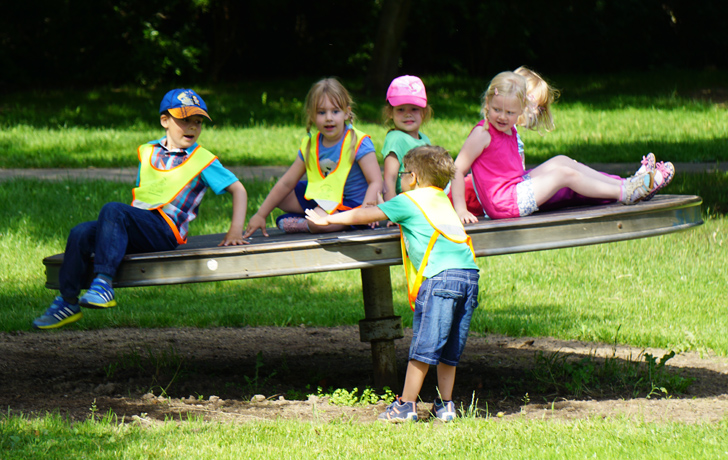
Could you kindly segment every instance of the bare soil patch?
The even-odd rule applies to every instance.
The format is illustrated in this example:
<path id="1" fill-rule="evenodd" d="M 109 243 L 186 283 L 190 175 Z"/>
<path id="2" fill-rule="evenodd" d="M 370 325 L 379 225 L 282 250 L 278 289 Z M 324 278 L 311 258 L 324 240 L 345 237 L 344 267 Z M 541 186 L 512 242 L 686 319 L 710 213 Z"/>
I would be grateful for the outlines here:
<path id="1" fill-rule="evenodd" d="M 319 387 L 352 389 L 372 386 L 370 344 L 360 342 L 357 327 L 315 328 L 207 328 L 203 329 L 116 329 L 112 330 L 0 333 L 0 404 L 4 411 L 34 416 L 57 412 L 76 421 L 113 412 L 120 420 L 153 423 L 167 419 L 184 419 L 189 415 L 222 422 L 287 419 L 326 421 L 339 418 L 364 422 L 374 421 L 384 406 L 348 407 L 331 405 L 326 399 L 306 398 Z M 661 358 L 667 350 L 646 350 L 592 343 L 568 342 L 545 338 L 514 338 L 495 335 L 471 336 L 458 370 L 455 398 L 467 407 L 475 395 L 481 415 L 530 418 L 567 419 L 624 415 L 648 421 L 672 420 L 690 423 L 719 421 L 728 415 L 728 358 L 689 353 L 681 354 L 668 361 L 670 371 L 696 379 L 685 394 L 650 397 L 592 391 L 578 398 L 567 395 L 535 392 L 529 378 L 538 351 L 555 352 L 578 359 L 591 355 L 635 360 L 643 351 Z M 417 411 L 426 419 L 436 383 L 434 369 L 429 373 Z M 405 338 L 396 344 L 402 383 L 411 331 L 407 329 Z"/>

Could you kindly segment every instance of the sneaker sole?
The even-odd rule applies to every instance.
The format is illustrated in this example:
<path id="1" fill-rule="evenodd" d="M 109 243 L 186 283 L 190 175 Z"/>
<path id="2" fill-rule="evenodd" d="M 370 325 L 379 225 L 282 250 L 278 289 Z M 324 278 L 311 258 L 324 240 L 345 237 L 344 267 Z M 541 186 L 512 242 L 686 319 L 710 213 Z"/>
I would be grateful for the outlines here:
<path id="1" fill-rule="evenodd" d="M 78 304 L 82 307 L 92 309 L 101 309 L 112 308 L 116 306 L 117 306 L 117 301 L 113 300 L 104 304 L 91 303 L 83 299 L 81 299 Z"/>
<path id="2" fill-rule="evenodd" d="M 80 311 L 79 313 L 75 314 L 56 323 L 51 325 L 37 325 L 33 323 L 34 328 L 43 330 L 59 328 L 71 323 L 75 322 L 79 320 L 84 316 Z"/>

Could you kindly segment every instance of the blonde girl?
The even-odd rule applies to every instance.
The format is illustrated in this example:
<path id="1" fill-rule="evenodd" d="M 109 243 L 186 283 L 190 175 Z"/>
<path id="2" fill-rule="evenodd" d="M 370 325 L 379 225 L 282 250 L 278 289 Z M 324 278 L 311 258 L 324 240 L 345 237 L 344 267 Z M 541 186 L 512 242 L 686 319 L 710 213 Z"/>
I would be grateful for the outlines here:
<path id="1" fill-rule="evenodd" d="M 586 197 L 620 201 L 625 204 L 633 204 L 653 194 L 671 180 L 674 170 L 671 163 L 663 163 L 664 168 L 643 171 L 627 179 L 607 176 L 565 156 L 556 156 L 526 173 L 518 146 L 516 126 L 518 122 L 527 127 L 549 126 L 550 112 L 545 112 L 527 92 L 528 85 L 525 77 L 514 72 L 502 72 L 493 79 L 484 95 L 482 109 L 484 119 L 476 125 L 466 140 L 456 160 L 456 172 L 452 182 L 452 198 L 454 207 L 463 223 L 477 222 L 477 217 L 467 209 L 465 194 L 464 173 L 472 169 L 473 186 L 483 210 L 492 219 L 526 216 L 536 211 L 564 187 Z"/>
<path id="2" fill-rule="evenodd" d="M 249 237 L 259 228 L 266 237 L 266 219 L 273 209 L 278 208 L 287 213 L 277 218 L 277 226 L 286 233 L 308 232 L 315 233 L 339 231 L 348 227 L 339 225 L 322 227 L 306 221 L 304 214 L 307 208 L 324 215 L 358 207 L 365 203 L 375 203 L 382 188 L 382 178 L 373 144 L 369 136 L 353 127 L 352 123 L 355 117 L 352 111 L 353 102 L 349 93 L 336 78 L 326 78 L 317 82 L 311 87 L 304 104 L 307 134 L 302 140 L 296 159 L 270 192 L 256 213 L 250 219 L 244 236 Z M 306 173 L 307 181 L 300 180 Z"/>

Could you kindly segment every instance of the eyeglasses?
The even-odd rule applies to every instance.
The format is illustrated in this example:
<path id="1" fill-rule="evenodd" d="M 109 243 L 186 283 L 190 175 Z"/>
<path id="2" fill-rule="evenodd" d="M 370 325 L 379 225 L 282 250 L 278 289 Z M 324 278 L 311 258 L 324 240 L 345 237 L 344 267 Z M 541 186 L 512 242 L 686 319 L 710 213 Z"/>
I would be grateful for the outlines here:
<path id="1" fill-rule="evenodd" d="M 398 175 L 400 178 L 404 175 L 411 174 L 413 173 L 410 171 L 402 171 L 398 173 Z"/>

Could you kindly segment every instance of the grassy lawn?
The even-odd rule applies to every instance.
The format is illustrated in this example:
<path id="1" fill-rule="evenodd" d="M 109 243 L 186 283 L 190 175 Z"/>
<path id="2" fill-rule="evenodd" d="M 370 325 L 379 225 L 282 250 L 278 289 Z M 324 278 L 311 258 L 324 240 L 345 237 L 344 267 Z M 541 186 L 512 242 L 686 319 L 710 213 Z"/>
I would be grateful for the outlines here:
<path id="1" fill-rule="evenodd" d="M 725 115 L 725 104 L 710 101 L 711 90 L 724 84 L 728 74 L 715 72 L 576 77 L 554 75 L 553 84 L 562 90 L 562 96 L 555 108 L 557 130 L 543 137 L 531 132 L 524 135 L 529 163 L 540 163 L 558 153 L 565 154 L 583 162 L 636 162 L 649 151 L 673 162 L 727 161 L 728 155 L 723 143 L 728 136 L 728 119 Z M 92 90 L 41 91 L 7 94 L 0 105 L 0 168 L 93 167 L 134 166 L 136 160 L 134 150 L 140 143 L 163 136 L 158 120 L 158 103 L 166 89 L 104 88 Z M 302 119 L 302 102 L 313 80 L 287 80 L 245 83 L 229 86 L 197 88 L 208 104 L 214 121 L 203 134 L 200 141 L 229 165 L 287 165 L 291 163 L 304 131 Z M 440 76 L 423 77 L 436 117 L 422 129 L 433 141 L 456 154 L 470 130 L 479 120 L 480 97 L 488 81 Z M 381 149 L 386 131 L 380 124 L 383 95 L 365 95 L 359 82 L 345 82 L 357 104 L 358 126 L 371 135 L 377 150 Z"/>
<path id="2" fill-rule="evenodd" d="M 603 459 L 632 459 L 727 458 L 728 426 L 726 422 L 715 425 L 651 424 L 622 419 L 594 419 L 555 423 L 518 421 L 503 423 L 495 419 L 464 419 L 446 426 L 421 423 L 398 426 L 350 423 L 345 420 L 323 424 L 283 421 L 236 424 L 212 424 L 196 420 L 145 427 L 134 424 L 120 424 L 112 418 L 99 422 L 88 421 L 71 426 L 57 415 L 38 420 L 19 418 L 0 420 L 0 427 L 13 435 L 5 437 L 0 430 L 0 450 L 5 459 L 35 458 L 154 459 L 161 458 L 229 459 L 252 458 L 300 459 L 443 458 L 554 459 L 592 458 Z"/>
<path id="3" fill-rule="evenodd" d="M 728 303 L 726 288 L 728 177 L 725 173 L 686 175 L 679 172 L 666 193 L 702 195 L 705 224 L 688 232 L 612 244 L 478 259 L 483 281 L 472 332 L 555 337 L 567 340 L 599 341 L 728 355 L 728 316 L 722 313 Z M 712 425 L 645 423 L 632 419 L 594 419 L 563 422 L 530 422 L 467 418 L 446 426 L 425 423 L 396 427 L 340 421 L 323 424 L 286 421 L 217 425 L 196 420 L 174 421 L 148 427 L 123 423 L 110 413 L 100 421 L 71 423 L 57 415 L 31 419 L 9 411 L 0 417 L 0 458 L 356 458 L 472 457 L 523 458 L 728 458 L 728 420 Z M 543 137 L 527 132 L 524 137 L 529 162 L 537 163 L 561 152 L 584 162 L 635 162 L 650 150 L 673 162 L 728 161 L 726 104 L 695 96 L 724 84 L 728 75 L 720 72 L 595 76 L 552 76 L 564 95 L 556 108 L 557 130 Z M 83 320 L 67 327 L 78 331 L 113 327 L 326 326 L 356 324 L 363 316 L 359 275 L 357 270 L 298 276 L 175 286 L 119 289 L 119 307 L 109 311 L 85 311 Z M 0 104 L 0 168 L 134 166 L 136 145 L 163 135 L 155 120 L 161 91 L 104 88 L 84 91 L 42 91 L 8 94 Z M 47 307 L 54 294 L 44 288 L 43 257 L 63 251 L 69 229 L 79 222 L 93 219 L 105 201 L 130 201 L 130 185 L 105 182 L 11 180 L 0 185 L 0 189 L 0 332 L 31 331 L 30 322 Z M 229 165 L 285 165 L 290 163 L 303 130 L 300 113 L 303 99 L 311 81 L 289 80 L 200 89 L 216 122 L 203 133 L 201 142 Z M 457 153 L 470 128 L 479 120 L 479 96 L 488 82 L 444 76 L 424 78 L 436 118 L 423 130 L 434 141 Z M 226 232 L 231 210 L 230 197 L 207 195 L 191 234 Z M 386 131 L 376 121 L 384 97 L 360 95 L 358 82 L 348 83 L 358 103 L 359 124 L 380 148 Z M 392 267 L 395 313 L 411 326 L 401 267 Z M 249 216 L 259 207 L 272 183 L 248 182 Z M 204 297 L 206 309 L 193 308 Z"/>

